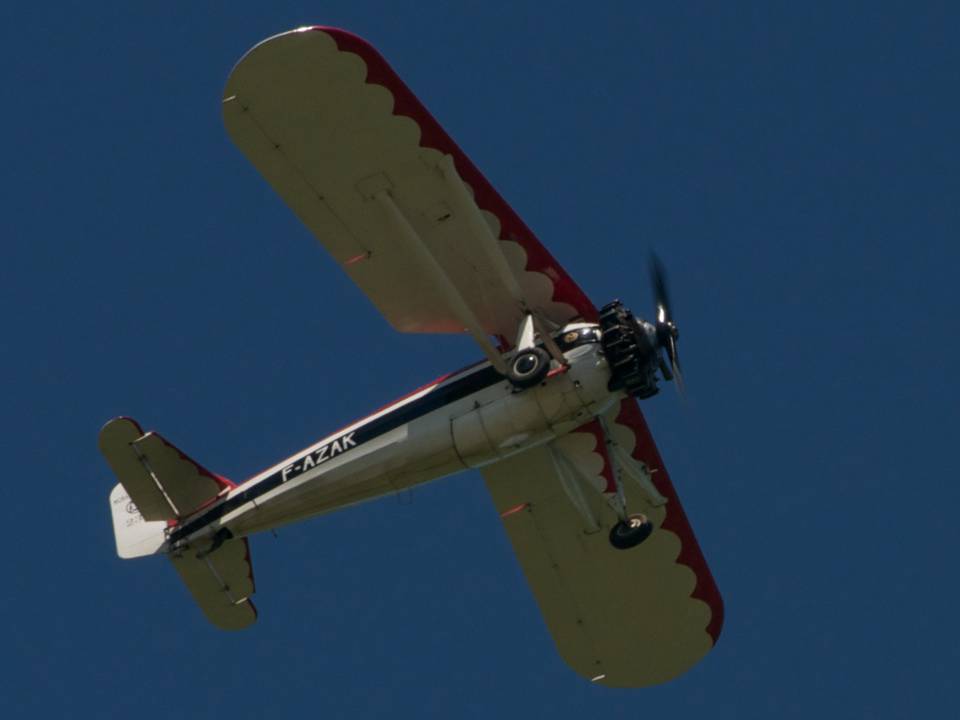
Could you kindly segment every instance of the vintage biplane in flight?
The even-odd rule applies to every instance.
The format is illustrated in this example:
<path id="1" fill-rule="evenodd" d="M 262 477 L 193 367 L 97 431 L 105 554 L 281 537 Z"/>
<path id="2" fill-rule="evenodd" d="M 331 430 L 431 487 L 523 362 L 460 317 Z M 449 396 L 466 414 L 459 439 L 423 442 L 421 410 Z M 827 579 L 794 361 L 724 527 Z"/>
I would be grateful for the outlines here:
<path id="1" fill-rule="evenodd" d="M 370 44 L 342 29 L 309 27 L 271 37 L 244 55 L 229 77 L 222 104 L 230 137 L 397 331 L 422 333 L 471 333 L 487 359 L 437 379 L 238 485 L 208 470 L 129 418 L 115 418 L 100 431 L 99 446 L 120 482 L 109 494 L 118 553 L 123 559 L 162 553 L 169 557 L 209 621 L 223 629 L 240 629 L 256 621 L 249 535 L 472 468 L 479 469 L 559 652 L 575 671 L 600 684 L 635 687 L 663 682 L 685 671 L 712 649 L 721 629 L 723 609 L 719 593 L 636 402 L 657 392 L 658 374 L 680 383 L 676 339 L 663 271 L 653 260 L 656 319 L 648 323 L 615 301 L 598 310 Z"/>

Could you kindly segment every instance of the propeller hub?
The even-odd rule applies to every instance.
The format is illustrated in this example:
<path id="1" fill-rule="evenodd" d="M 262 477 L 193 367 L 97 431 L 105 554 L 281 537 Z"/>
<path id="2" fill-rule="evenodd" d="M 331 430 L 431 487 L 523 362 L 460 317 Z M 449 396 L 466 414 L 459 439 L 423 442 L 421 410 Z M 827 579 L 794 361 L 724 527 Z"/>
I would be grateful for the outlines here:
<path id="1" fill-rule="evenodd" d="M 611 372 L 611 377 L 608 386 L 611 391 L 622 390 L 642 399 L 658 393 L 658 368 L 665 380 L 673 380 L 682 395 L 683 387 L 677 348 L 679 331 L 672 317 L 665 271 L 657 256 L 651 255 L 651 280 L 656 310 L 656 323 L 638 318 L 618 301 L 607 304 L 600 311 L 601 341 Z"/>
<path id="2" fill-rule="evenodd" d="M 661 347 L 666 347 L 668 344 L 671 337 L 675 342 L 679 337 L 679 331 L 676 325 L 671 321 L 665 322 L 658 322 L 656 326 L 656 331 L 658 342 Z"/>

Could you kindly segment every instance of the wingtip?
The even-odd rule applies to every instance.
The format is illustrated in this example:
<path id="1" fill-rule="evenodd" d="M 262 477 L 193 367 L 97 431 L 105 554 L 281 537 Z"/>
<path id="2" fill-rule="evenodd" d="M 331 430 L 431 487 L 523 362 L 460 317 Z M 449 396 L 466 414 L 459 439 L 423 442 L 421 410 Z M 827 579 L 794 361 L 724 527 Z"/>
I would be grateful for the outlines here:
<path id="1" fill-rule="evenodd" d="M 128 443 L 142 436 L 144 433 L 139 423 L 132 418 L 125 416 L 119 416 L 110 420 L 101 427 L 98 436 L 98 444 L 102 453 L 119 442 Z"/>

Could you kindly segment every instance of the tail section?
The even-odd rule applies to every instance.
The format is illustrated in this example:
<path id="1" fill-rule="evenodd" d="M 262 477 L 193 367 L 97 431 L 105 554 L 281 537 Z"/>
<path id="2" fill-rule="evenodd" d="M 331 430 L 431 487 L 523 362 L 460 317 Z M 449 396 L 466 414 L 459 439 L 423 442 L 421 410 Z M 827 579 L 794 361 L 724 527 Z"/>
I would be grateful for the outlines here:
<path id="1" fill-rule="evenodd" d="M 179 544 L 170 548 L 167 538 L 167 529 L 212 503 L 235 486 L 231 482 L 210 472 L 187 456 L 157 433 L 144 431 L 130 418 L 116 418 L 105 425 L 100 434 L 99 448 L 120 481 L 109 495 L 118 556 L 124 559 L 166 553 L 208 620 L 221 629 L 240 629 L 253 623 L 258 615 L 250 597 L 255 590 L 248 542 L 245 538 L 234 539 L 227 528 L 222 527 L 199 543 L 199 547 Z"/>
<path id="2" fill-rule="evenodd" d="M 176 520 L 191 514 L 213 501 L 218 495 L 234 486 L 230 481 L 212 473 L 191 459 L 154 431 L 145 433 L 133 419 L 121 417 L 110 421 L 102 428 L 99 438 L 100 450 L 145 520 Z"/>
<path id="3" fill-rule="evenodd" d="M 225 540 L 216 550 L 205 552 L 187 548 L 170 555 L 173 565 L 209 621 L 220 629 L 229 630 L 239 630 L 251 625 L 257 619 L 257 612 L 251 598 L 255 588 L 248 542 L 246 538 Z"/>
<path id="4" fill-rule="evenodd" d="M 162 548 L 166 540 L 165 531 L 167 524 L 165 520 L 151 521 L 145 520 L 122 484 L 117 484 L 109 496 L 117 553 L 121 558 L 128 559 L 155 554 Z"/>

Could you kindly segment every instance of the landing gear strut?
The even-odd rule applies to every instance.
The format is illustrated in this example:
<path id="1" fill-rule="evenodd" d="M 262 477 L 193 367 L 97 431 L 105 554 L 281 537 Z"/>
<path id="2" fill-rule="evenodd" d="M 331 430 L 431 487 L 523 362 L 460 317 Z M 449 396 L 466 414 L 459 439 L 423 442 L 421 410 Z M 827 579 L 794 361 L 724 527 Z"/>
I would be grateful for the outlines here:
<path id="1" fill-rule="evenodd" d="M 611 530 L 609 538 L 613 547 L 623 550 L 637 546 L 649 537 L 653 530 L 653 525 L 644 514 L 631 514 L 623 521 L 619 521 Z"/>

